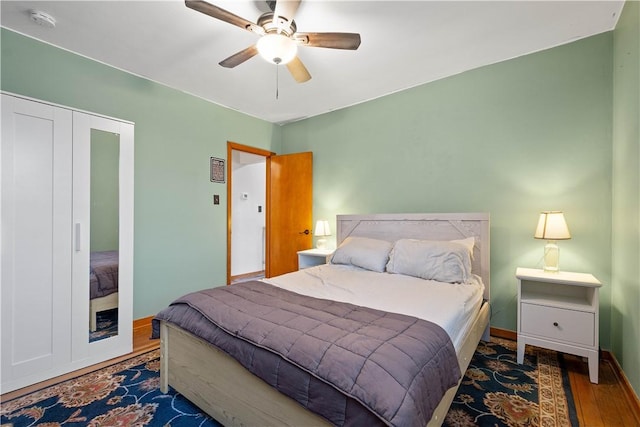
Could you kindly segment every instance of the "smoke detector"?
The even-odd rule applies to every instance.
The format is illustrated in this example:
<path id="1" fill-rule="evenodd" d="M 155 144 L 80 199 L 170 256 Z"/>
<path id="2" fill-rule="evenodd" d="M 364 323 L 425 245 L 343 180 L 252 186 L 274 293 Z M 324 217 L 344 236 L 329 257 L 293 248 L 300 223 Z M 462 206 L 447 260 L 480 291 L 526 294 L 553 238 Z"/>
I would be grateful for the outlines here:
<path id="1" fill-rule="evenodd" d="M 45 12 L 37 10 L 30 10 L 30 19 L 34 22 L 41 26 L 48 28 L 54 28 L 56 24 L 56 20 L 52 16 Z"/>

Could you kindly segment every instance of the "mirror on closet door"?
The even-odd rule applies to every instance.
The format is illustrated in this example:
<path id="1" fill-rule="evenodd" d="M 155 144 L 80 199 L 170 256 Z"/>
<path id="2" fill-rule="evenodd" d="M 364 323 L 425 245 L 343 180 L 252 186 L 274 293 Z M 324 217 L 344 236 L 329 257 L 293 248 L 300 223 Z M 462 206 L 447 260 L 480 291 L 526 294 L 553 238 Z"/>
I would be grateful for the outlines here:
<path id="1" fill-rule="evenodd" d="M 72 350 L 74 360 L 79 360 L 96 362 L 130 352 L 132 348 L 133 284 L 133 238 L 134 124 L 81 112 L 73 111 L 73 193 L 74 236 L 73 267 L 74 297 L 72 327 Z"/>
<path id="2" fill-rule="evenodd" d="M 118 335 L 119 229 L 119 173 L 120 143 L 118 134 L 95 129 L 91 129 L 90 142 L 90 257 L 89 336 L 89 343 Z"/>

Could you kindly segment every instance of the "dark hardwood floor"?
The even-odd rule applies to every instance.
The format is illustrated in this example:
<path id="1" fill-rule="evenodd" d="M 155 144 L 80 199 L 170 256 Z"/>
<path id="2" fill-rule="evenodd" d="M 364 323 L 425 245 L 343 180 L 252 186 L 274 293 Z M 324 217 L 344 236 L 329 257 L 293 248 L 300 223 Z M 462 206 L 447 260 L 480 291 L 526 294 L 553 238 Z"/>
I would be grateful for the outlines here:
<path id="1" fill-rule="evenodd" d="M 640 426 L 640 417 L 638 406 L 637 397 L 627 395 L 623 386 L 624 379 L 619 377 L 618 370 L 614 368 L 615 362 L 602 357 L 599 364 L 599 384 L 592 384 L 589 380 L 587 362 L 578 356 L 565 355 L 564 358 L 568 371 L 580 426 L 591 427 L 615 427 Z"/>
<path id="2" fill-rule="evenodd" d="M 153 316 L 152 316 L 134 321 L 133 332 L 133 353 L 139 353 L 146 352 L 159 347 L 159 339 L 154 340 L 150 339 L 152 331 L 151 320 Z"/>
<path id="3" fill-rule="evenodd" d="M 620 377 L 615 360 L 606 356 L 600 359 L 599 384 L 592 384 L 589 380 L 588 370 L 586 361 L 579 357 L 569 355 L 565 355 L 564 359 L 568 370 L 578 418 L 581 426 L 588 427 L 640 427 L 640 403 L 624 379 Z M 39 389 L 45 386 L 78 376 L 100 367 L 108 365 L 135 355 L 159 348 L 159 340 L 151 340 L 151 317 L 134 321 L 134 332 L 133 353 L 119 358 L 19 390 L 1 396 L 0 400 L 5 401 Z M 498 336 L 508 339 L 511 335 L 509 331 L 496 331 Z"/>

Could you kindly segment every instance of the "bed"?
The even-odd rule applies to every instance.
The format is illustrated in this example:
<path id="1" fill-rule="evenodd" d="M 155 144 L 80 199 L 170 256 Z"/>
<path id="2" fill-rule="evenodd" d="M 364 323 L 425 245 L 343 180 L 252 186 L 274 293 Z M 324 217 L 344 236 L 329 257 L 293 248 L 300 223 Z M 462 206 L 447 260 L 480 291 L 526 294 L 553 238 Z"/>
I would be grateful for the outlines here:
<path id="1" fill-rule="evenodd" d="M 416 242 L 433 241 L 441 242 L 446 246 L 450 240 L 471 241 L 470 270 L 479 290 L 474 291 L 475 299 L 465 316 L 455 315 L 444 320 L 445 325 L 441 329 L 451 338 L 450 345 L 455 351 L 448 359 L 457 359 L 457 369 L 464 373 L 480 339 L 488 340 L 490 287 L 489 260 L 489 214 L 458 213 L 454 214 L 407 214 L 341 215 L 337 216 L 337 242 L 341 248 L 329 265 L 316 267 L 265 280 L 277 299 L 291 291 L 316 298 L 326 298 L 326 288 L 335 286 L 340 287 L 344 277 L 365 275 L 364 282 L 358 284 L 348 283 L 337 292 L 337 304 L 346 304 L 359 310 L 371 310 L 377 314 L 394 316 L 403 310 L 401 301 L 394 298 L 371 297 L 363 303 L 350 290 L 357 288 L 377 290 L 386 281 L 375 277 L 401 279 L 395 294 L 403 294 L 398 289 L 405 284 L 411 289 L 409 282 L 423 278 L 406 277 L 401 268 L 410 268 L 396 261 L 394 274 L 387 272 L 373 272 L 348 262 L 340 264 L 336 257 L 345 255 L 344 248 L 353 243 L 366 241 L 388 242 L 396 252 L 395 259 L 400 260 L 401 242 L 411 249 Z M 154 322 L 161 336 L 161 358 L 160 362 L 161 390 L 166 393 L 171 386 L 224 425 L 286 425 L 295 426 L 340 424 L 315 413 L 259 378 L 228 354 L 198 336 L 202 331 L 189 332 L 166 317 L 158 316 Z M 441 425 L 459 385 L 460 377 L 435 396 L 435 401 L 421 425 Z M 422 304 L 414 302 L 428 297 L 414 297 L 409 312 L 397 315 L 423 317 Z M 351 395 L 358 403 L 368 408 L 367 396 Z M 384 424 L 406 424 L 406 419 L 397 423 L 387 418 L 374 419 Z M 345 418 L 344 424 L 365 424 Z M 365 263 L 375 259 L 375 255 L 363 258 Z M 290 357 L 287 353 L 283 365 L 286 369 Z M 454 311 L 448 308 L 437 310 L 443 313 Z M 326 397 L 320 394 L 317 399 L 321 400 Z M 448 284 L 452 290 L 455 285 Z M 238 293 L 246 290 L 239 288 Z"/>
<path id="2" fill-rule="evenodd" d="M 97 328 L 97 313 L 104 311 L 113 309 L 118 307 L 118 268 L 119 258 L 118 251 L 101 251 L 99 252 L 91 252 L 90 257 L 90 332 L 95 332 Z"/>

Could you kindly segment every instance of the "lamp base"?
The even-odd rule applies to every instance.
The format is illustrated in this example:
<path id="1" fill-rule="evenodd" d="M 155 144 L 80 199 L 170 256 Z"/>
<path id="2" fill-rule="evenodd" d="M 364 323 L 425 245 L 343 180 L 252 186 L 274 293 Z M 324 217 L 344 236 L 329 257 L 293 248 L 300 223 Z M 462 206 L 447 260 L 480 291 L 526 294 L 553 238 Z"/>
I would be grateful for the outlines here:
<path id="1" fill-rule="evenodd" d="M 317 238 L 316 247 L 318 249 L 326 249 L 327 247 L 327 240 L 324 238 L 319 238 L 318 240 Z"/>
<path id="2" fill-rule="evenodd" d="M 549 273 L 559 273 L 559 248 L 555 241 L 548 241 L 544 248 L 544 262 L 543 271 Z"/>

